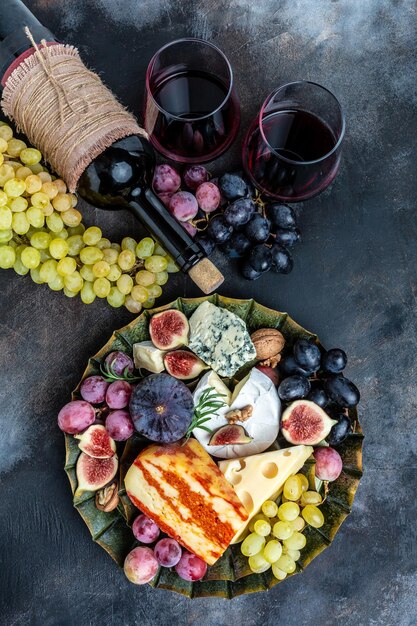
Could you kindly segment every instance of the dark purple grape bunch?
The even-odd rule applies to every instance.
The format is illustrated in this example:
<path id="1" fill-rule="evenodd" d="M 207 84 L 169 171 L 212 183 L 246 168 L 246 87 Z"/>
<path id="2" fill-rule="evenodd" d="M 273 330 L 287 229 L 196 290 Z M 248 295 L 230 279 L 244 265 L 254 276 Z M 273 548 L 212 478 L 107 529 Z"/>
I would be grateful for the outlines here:
<path id="1" fill-rule="evenodd" d="M 221 245 L 222 250 L 231 258 L 243 258 L 242 275 L 249 280 L 255 280 L 269 270 L 285 274 L 289 273 L 293 267 L 293 258 L 288 249 L 300 240 L 300 233 L 297 227 L 295 212 L 286 205 L 271 204 L 266 206 L 266 215 L 261 214 L 253 198 L 255 194 L 252 186 L 238 174 L 226 173 L 219 180 L 219 186 L 221 194 L 229 203 L 224 209 L 222 214 L 213 216 L 207 229 L 207 235 L 216 244 Z"/>
<path id="2" fill-rule="evenodd" d="M 321 351 L 319 347 L 313 340 L 301 338 L 295 342 L 292 352 L 283 358 L 278 367 L 281 380 L 278 390 L 278 394 L 281 400 L 287 403 L 302 399 L 310 400 L 328 412 L 331 417 L 338 421 L 332 428 L 327 438 L 327 442 L 333 446 L 340 444 L 352 431 L 352 423 L 346 410 L 354 407 L 360 402 L 360 394 L 356 385 L 344 376 L 343 372 L 347 364 L 347 355 L 341 348 L 334 348 L 327 351 Z"/>

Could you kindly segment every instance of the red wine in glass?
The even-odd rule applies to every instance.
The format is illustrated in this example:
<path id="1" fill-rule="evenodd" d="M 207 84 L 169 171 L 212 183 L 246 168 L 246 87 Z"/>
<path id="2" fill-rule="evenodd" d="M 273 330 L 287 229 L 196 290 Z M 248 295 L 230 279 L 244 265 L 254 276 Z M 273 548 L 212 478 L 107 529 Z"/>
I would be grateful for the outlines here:
<path id="1" fill-rule="evenodd" d="M 219 49 L 207 42 L 192 39 L 174 42 L 159 51 L 152 60 L 148 68 L 145 110 L 145 127 L 155 148 L 164 155 L 176 161 L 187 163 L 202 163 L 216 158 L 228 148 L 236 136 L 240 121 L 240 109 L 238 99 L 233 87 L 233 79 L 230 65 Z"/>
<path id="2" fill-rule="evenodd" d="M 309 91 L 310 87 L 324 89 L 312 83 L 301 82 L 285 86 L 270 96 L 262 108 L 260 115 L 254 122 L 248 132 L 243 149 L 243 158 L 246 171 L 259 190 L 265 194 L 284 201 L 301 201 L 316 195 L 328 187 L 335 177 L 339 168 L 341 151 L 340 147 L 344 129 L 344 120 L 340 110 L 340 128 L 337 124 L 337 107 L 334 107 L 334 115 L 329 115 L 329 102 L 325 110 L 328 120 L 321 110 L 318 114 L 312 110 L 312 103 L 317 104 L 317 96 L 310 99 L 310 110 L 304 101 L 299 107 L 294 95 L 294 84 L 298 93 L 300 89 Z M 283 98 L 278 93 L 291 87 L 291 94 L 286 93 Z M 335 97 L 325 89 L 325 100 Z"/>

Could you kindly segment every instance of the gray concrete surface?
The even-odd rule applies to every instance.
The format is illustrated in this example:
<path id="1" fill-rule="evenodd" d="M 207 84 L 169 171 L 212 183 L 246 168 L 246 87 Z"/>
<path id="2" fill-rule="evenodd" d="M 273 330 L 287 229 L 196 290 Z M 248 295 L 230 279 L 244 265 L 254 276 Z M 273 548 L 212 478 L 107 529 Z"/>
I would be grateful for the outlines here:
<path id="1" fill-rule="evenodd" d="M 165 42 L 186 35 L 205 37 L 217 43 L 232 60 L 243 111 L 241 132 L 231 151 L 213 166 L 213 172 L 238 165 L 243 132 L 269 90 L 286 81 L 304 77 L 327 85 L 339 96 L 347 114 L 347 131 L 342 168 L 332 188 L 299 208 L 303 240 L 295 254 L 295 268 L 291 276 L 265 276 L 253 284 L 240 279 L 235 268 L 226 267 L 230 277 L 219 293 L 239 297 L 252 297 L 269 306 L 289 312 L 298 322 L 318 334 L 325 346 L 344 346 L 350 357 L 349 374 L 362 390 L 360 414 L 365 433 L 364 474 L 352 512 L 329 549 L 314 561 L 302 575 L 286 581 L 268 593 L 238 598 L 230 602 L 217 599 L 191 601 L 167 592 L 131 586 L 104 551 L 91 541 L 87 528 L 72 506 L 69 487 L 63 469 L 64 447 L 55 416 L 80 377 L 87 360 L 130 315 L 99 302 L 87 307 L 77 299 L 69 300 L 9 271 L 1 271 L 0 408 L 0 623 L 10 626 L 140 625 L 282 626 L 410 626 L 417 623 L 416 518 L 416 365 L 417 343 L 416 219 L 417 149 L 416 3 L 411 0 L 203 0 L 182 2 L 171 0 L 27 0 L 29 7 L 63 40 L 79 45 L 81 53 L 131 109 L 140 114 L 146 64 L 155 50 Z M 85 222 L 99 225 L 114 238 L 140 232 L 130 215 L 114 216 L 85 207 Z M 190 283 L 178 275 L 167 285 L 161 303 L 180 295 L 198 295 Z M 215 257 L 224 270 L 228 261 L 219 255 Z"/>

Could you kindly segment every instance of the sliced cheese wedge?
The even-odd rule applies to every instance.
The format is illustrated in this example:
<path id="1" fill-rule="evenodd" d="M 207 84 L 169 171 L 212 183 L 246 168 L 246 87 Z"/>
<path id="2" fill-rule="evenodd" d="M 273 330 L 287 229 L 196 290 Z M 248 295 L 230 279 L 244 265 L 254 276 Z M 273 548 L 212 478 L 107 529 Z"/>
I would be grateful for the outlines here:
<path id="1" fill-rule="evenodd" d="M 235 459 L 220 461 L 218 465 L 220 470 L 224 475 L 226 479 L 234 488 L 237 495 L 245 507 L 249 517 L 233 538 L 232 543 L 238 542 L 242 537 L 249 522 L 260 510 L 265 500 L 276 499 L 280 493 L 287 478 L 296 473 L 300 470 L 313 451 L 313 446 L 300 445 L 283 449 Z"/>
<path id="2" fill-rule="evenodd" d="M 165 445 L 151 445 L 140 453 L 127 472 L 125 479 L 125 485 L 128 496 L 134 505 L 158 524 L 162 531 L 174 538 L 185 547 L 211 565 L 222 555 L 239 529 L 247 518 L 247 514 L 237 495 L 215 463 L 195 439 L 191 439 L 184 443 L 177 443 Z"/>

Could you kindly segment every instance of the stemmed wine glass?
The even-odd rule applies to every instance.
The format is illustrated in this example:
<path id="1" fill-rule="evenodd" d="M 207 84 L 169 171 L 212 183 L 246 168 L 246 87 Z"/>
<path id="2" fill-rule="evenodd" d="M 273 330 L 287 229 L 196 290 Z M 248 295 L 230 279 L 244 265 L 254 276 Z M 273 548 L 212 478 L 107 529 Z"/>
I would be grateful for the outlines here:
<path id="1" fill-rule="evenodd" d="M 228 60 L 221 50 L 212 43 L 191 37 L 171 42 L 160 49 L 152 58 L 147 69 L 144 114 L 144 124 L 153 145 L 164 156 L 179 162 L 193 164 L 207 162 L 218 157 L 229 148 L 237 133 L 240 121 L 240 108 L 238 98 L 234 88 L 232 69 Z"/>
<path id="2" fill-rule="evenodd" d="M 339 102 L 332 92 L 317 83 L 306 81 L 299 81 L 284 85 L 270 94 L 262 105 L 260 112 L 249 129 L 243 147 L 243 162 L 245 170 L 254 184 L 261 192 L 278 200 L 292 202 L 305 200 L 320 193 L 330 185 L 338 172 L 341 154 L 341 148 L 345 130 L 345 118 Z"/>

